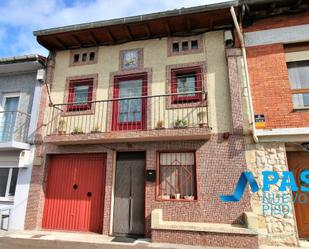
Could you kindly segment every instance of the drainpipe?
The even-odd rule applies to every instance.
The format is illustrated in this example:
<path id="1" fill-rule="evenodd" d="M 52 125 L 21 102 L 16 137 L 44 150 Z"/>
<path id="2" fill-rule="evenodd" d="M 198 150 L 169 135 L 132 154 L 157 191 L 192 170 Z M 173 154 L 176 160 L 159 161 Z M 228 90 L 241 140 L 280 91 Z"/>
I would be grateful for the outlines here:
<path id="1" fill-rule="evenodd" d="M 245 75 L 245 82 L 247 90 L 248 98 L 249 102 L 250 118 L 250 123 L 252 126 L 252 133 L 255 143 L 259 143 L 258 137 L 256 136 L 256 132 L 254 116 L 253 105 L 251 92 L 249 76 L 247 61 L 246 56 L 246 52 L 245 47 L 244 38 L 239 25 L 235 12 L 233 5 L 230 9 L 231 14 L 241 45 L 242 55 L 244 63 Z"/>

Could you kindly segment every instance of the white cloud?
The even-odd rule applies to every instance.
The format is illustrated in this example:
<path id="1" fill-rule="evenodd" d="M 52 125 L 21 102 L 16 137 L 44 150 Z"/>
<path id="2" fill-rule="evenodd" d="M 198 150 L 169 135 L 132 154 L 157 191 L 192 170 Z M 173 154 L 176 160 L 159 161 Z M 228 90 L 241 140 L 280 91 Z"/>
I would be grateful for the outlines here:
<path id="1" fill-rule="evenodd" d="M 144 0 L 87 0 L 89 1 L 76 0 L 69 5 L 65 5 L 64 0 L 2 0 L 0 11 L 0 23 L 7 27 L 9 33 L 10 29 L 18 30 L 16 35 L 9 34 L 10 39 L 7 44 L 3 44 L 3 38 L 1 41 L 1 35 L 4 36 L 4 30 L 0 29 L 0 45 L 9 47 L 6 51 L 11 55 L 30 53 L 47 53 L 36 42 L 32 34 L 33 30 L 49 28 L 81 23 L 122 17 L 142 14 L 178 8 L 185 7 L 209 4 L 217 2 L 223 2 L 224 0 Z"/>

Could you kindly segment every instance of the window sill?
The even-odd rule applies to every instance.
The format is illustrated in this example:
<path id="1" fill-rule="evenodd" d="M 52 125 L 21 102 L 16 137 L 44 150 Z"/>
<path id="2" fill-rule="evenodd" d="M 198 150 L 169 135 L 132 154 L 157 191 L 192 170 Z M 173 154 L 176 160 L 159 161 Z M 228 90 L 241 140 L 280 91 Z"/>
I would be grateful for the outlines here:
<path id="1" fill-rule="evenodd" d="M 157 198 L 156 201 L 163 202 L 163 201 L 168 202 L 196 202 L 199 200 L 195 199 L 194 200 L 184 199 L 165 199 Z"/>
<path id="2" fill-rule="evenodd" d="M 294 107 L 293 110 L 294 112 L 305 111 L 309 111 L 309 107 Z"/>

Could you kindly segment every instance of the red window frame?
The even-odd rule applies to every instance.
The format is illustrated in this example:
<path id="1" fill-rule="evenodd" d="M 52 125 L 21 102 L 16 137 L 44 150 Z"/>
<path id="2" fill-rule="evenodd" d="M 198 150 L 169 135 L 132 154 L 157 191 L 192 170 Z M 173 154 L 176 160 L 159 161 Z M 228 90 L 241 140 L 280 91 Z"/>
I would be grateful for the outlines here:
<path id="1" fill-rule="evenodd" d="M 198 200 L 197 181 L 197 168 L 196 151 L 186 150 L 174 150 L 172 151 L 158 151 L 157 154 L 157 166 L 156 189 L 156 200 L 161 201 L 196 201 Z M 176 199 L 171 196 L 171 198 L 169 199 L 164 199 L 161 197 L 163 193 L 162 191 L 161 178 L 161 167 L 170 167 L 168 166 L 162 166 L 160 163 L 160 155 L 165 153 L 190 153 L 194 154 L 194 163 L 191 177 L 194 185 L 193 188 L 194 199 L 189 200 L 184 198 Z M 183 166 L 178 166 L 181 167 Z"/>
<path id="2" fill-rule="evenodd" d="M 146 113 L 147 107 L 147 98 L 142 98 L 142 116 L 141 121 L 125 122 L 119 122 L 119 100 L 118 100 L 113 101 L 112 123 L 112 130 L 145 130 L 146 128 L 147 116 L 146 118 L 147 112 Z M 122 81 L 135 80 L 142 80 L 142 96 L 147 96 L 147 76 L 146 72 L 141 74 L 136 74 L 117 76 L 114 77 L 114 87 L 113 96 L 114 100 L 119 98 L 119 87 Z"/>
<path id="3" fill-rule="evenodd" d="M 195 91 L 202 91 L 202 71 L 201 67 L 189 67 L 187 68 L 182 68 L 172 69 L 171 72 L 171 93 L 173 94 L 177 94 L 177 86 L 178 88 L 177 77 L 179 76 L 193 74 L 195 75 Z M 193 96 L 183 96 L 183 94 L 176 95 L 172 95 L 172 103 L 182 103 L 195 102 L 202 101 L 202 93 L 195 93 L 195 95 Z"/>
<path id="4" fill-rule="evenodd" d="M 67 110 L 68 112 L 81 111 L 90 110 L 92 107 L 92 103 L 90 103 L 93 99 L 93 95 L 94 79 L 92 78 L 87 78 L 89 79 L 70 80 L 69 85 L 68 102 L 69 104 Z M 75 103 L 75 96 L 74 87 L 77 86 L 81 86 L 83 85 L 87 85 L 89 86 L 88 91 L 88 102 L 86 103 L 79 104 Z"/>

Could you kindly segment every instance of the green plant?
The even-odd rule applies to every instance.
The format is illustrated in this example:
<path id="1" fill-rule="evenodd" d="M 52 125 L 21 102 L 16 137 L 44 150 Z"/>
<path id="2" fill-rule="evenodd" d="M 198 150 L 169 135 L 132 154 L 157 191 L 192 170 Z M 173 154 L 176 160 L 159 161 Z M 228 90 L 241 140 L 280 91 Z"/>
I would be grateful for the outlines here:
<path id="1" fill-rule="evenodd" d="M 177 119 L 175 122 L 175 123 L 174 127 L 177 128 L 184 128 L 188 127 L 188 121 L 185 119 Z"/>
<path id="2" fill-rule="evenodd" d="M 83 134 L 84 133 L 82 129 L 83 128 L 77 127 L 76 126 L 73 130 L 72 134 Z"/>

